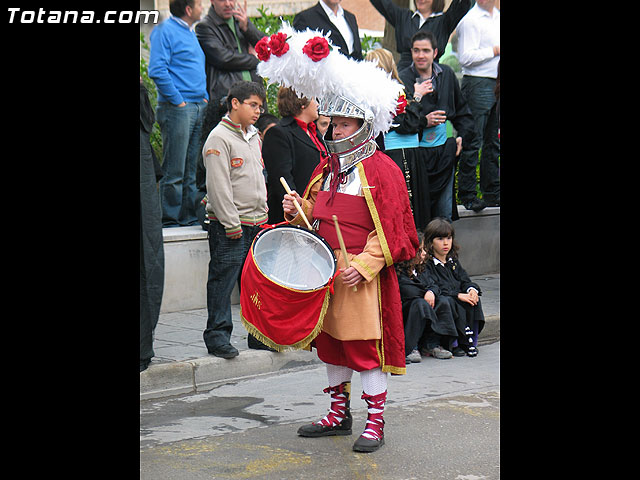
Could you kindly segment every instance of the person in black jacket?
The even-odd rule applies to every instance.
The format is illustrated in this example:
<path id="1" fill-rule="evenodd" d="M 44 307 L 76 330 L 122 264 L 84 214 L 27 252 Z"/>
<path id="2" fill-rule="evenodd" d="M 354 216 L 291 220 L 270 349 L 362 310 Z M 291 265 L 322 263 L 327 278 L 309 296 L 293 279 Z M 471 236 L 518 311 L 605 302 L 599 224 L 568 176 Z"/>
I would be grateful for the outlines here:
<path id="1" fill-rule="evenodd" d="M 140 303 L 140 372 L 146 369 L 154 356 L 153 343 L 153 336 L 159 317 L 164 287 L 164 256 L 162 226 L 162 215 L 157 183 L 162 175 L 162 170 L 156 158 L 150 143 L 150 135 L 156 118 L 146 90 L 141 77 L 140 82 Z"/>
<path id="2" fill-rule="evenodd" d="M 458 258 L 459 247 L 454 240 L 455 231 L 451 223 L 442 218 L 435 218 L 426 226 L 424 242 L 427 256 L 427 268 L 440 290 L 440 297 L 449 302 L 458 334 L 457 343 L 453 345 L 453 355 L 474 357 L 478 354 L 477 345 L 478 336 L 484 326 L 485 321 L 479 296 L 482 294 L 480 287 L 472 281 L 462 266 Z"/>
<path id="3" fill-rule="evenodd" d="M 420 353 L 440 359 L 447 359 L 452 357 L 452 353 L 442 346 L 449 346 L 450 339 L 458 337 L 449 302 L 440 298 L 440 289 L 430 275 L 429 271 L 426 267 L 426 254 L 423 243 L 424 237 L 423 232 L 418 232 L 420 246 L 414 259 L 397 264 L 396 267 L 402 304 L 405 340 L 406 363 L 417 363 L 421 361 Z"/>
<path id="4" fill-rule="evenodd" d="M 262 84 L 262 79 L 256 74 L 256 68 L 259 61 L 256 55 L 249 51 L 265 34 L 259 31 L 248 18 L 246 12 L 246 0 L 243 7 L 236 5 L 235 0 L 211 0 L 211 6 L 206 16 L 195 27 L 196 34 L 206 59 L 205 65 L 207 80 L 207 87 L 210 97 L 210 103 L 220 105 L 221 98 L 226 97 L 229 89 L 235 82 L 245 80 Z"/>
<path id="5" fill-rule="evenodd" d="M 397 51 L 401 56 L 397 66 L 399 71 L 411 65 L 411 38 L 417 31 L 432 31 L 441 48 L 437 55 L 436 60 L 440 58 L 444 52 L 450 36 L 458 23 L 471 7 L 471 0 L 453 0 L 446 12 L 443 12 L 445 0 L 415 0 L 416 12 L 400 7 L 391 0 L 370 0 L 371 3 L 382 16 L 394 27 Z"/>
<path id="6" fill-rule="evenodd" d="M 340 52 L 349 57 L 359 60 L 363 59 L 358 27 L 356 18 L 354 14 L 344 9 L 339 5 L 342 0 L 320 0 L 316 5 L 300 12 L 295 15 L 292 26 L 299 31 L 309 28 L 312 30 L 319 30 L 326 34 L 331 31 L 330 39 L 333 45 L 340 48 Z"/>
<path id="7" fill-rule="evenodd" d="M 391 128 L 388 132 L 376 139 L 379 146 L 399 167 L 403 171 L 413 215 L 417 230 L 422 232 L 431 218 L 431 202 L 428 173 L 425 169 L 426 165 L 422 157 L 419 145 L 420 137 L 427 124 L 426 116 L 422 112 L 422 106 L 412 95 L 405 92 L 407 104 L 403 113 L 396 115 Z M 386 49 L 381 48 L 368 51 L 364 59 L 378 62 L 379 67 L 391 74 L 391 77 L 402 83 L 397 71 L 392 53 Z M 432 91 L 431 84 L 425 82 L 415 86 L 414 96 L 420 96 Z"/>
<path id="8" fill-rule="evenodd" d="M 285 192 L 279 178 L 284 177 L 291 189 L 299 192 L 303 192 L 310 179 L 311 174 L 320 161 L 322 155 L 326 155 L 326 149 L 321 137 L 317 131 L 315 121 L 318 117 L 318 103 L 314 100 L 310 100 L 305 97 L 299 98 L 294 91 L 286 87 L 280 87 L 277 101 L 279 113 L 284 117 L 266 132 L 262 148 L 262 154 L 267 174 L 267 198 L 269 223 L 278 223 L 284 221 L 282 202 Z"/>
<path id="9" fill-rule="evenodd" d="M 453 221 L 458 219 L 454 190 L 454 175 L 457 156 L 465 145 L 470 145 L 475 135 L 475 126 L 470 108 L 461 92 L 460 86 L 454 72 L 449 66 L 435 62 L 438 48 L 435 37 L 431 32 L 418 31 L 412 38 L 412 54 L 413 62 L 410 67 L 400 71 L 399 75 L 407 92 L 420 102 L 422 113 L 427 120 L 426 125 L 420 136 L 419 144 L 424 165 L 423 174 L 417 171 L 412 173 L 418 183 L 428 184 L 430 205 L 424 205 L 422 209 L 425 213 L 422 217 L 415 220 L 419 230 L 425 227 L 426 212 L 430 211 L 430 218 L 441 216 Z M 415 92 L 416 85 L 425 82 L 430 83 L 431 91 L 423 95 Z M 457 133 L 457 138 L 447 138 L 446 120 L 450 120 Z M 421 182 L 420 175 L 428 175 L 428 181 Z"/>

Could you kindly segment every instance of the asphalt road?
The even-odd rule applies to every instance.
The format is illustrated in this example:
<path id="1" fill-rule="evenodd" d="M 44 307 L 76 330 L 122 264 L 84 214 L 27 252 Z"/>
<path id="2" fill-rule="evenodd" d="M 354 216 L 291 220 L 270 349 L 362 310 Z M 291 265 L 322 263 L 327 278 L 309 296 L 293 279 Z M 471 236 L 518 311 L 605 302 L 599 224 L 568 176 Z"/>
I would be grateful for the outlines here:
<path id="1" fill-rule="evenodd" d="M 277 375 L 269 375 L 219 387 L 205 393 L 140 402 L 140 479 L 153 479 L 365 479 L 404 480 L 412 479 L 473 480 L 500 478 L 500 342 L 480 347 L 480 354 L 474 358 L 465 357 L 445 360 L 424 357 L 421 363 L 409 365 L 407 376 L 389 376 L 389 393 L 385 414 L 385 445 L 377 452 L 366 454 L 353 452 L 351 447 L 364 428 L 366 409 L 364 401 L 360 399 L 361 389 L 359 374 L 354 374 L 352 388 L 353 435 L 340 437 L 305 438 L 295 435 L 298 426 L 323 417 L 329 405 L 329 396 L 321 392 L 327 382 L 324 367 L 308 368 Z"/>

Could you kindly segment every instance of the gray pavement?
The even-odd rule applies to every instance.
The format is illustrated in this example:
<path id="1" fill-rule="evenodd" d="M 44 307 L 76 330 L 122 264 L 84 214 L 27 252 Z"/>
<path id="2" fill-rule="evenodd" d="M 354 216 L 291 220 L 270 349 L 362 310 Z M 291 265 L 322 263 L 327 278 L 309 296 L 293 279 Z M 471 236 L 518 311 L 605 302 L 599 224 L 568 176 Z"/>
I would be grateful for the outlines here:
<path id="1" fill-rule="evenodd" d="M 299 351 L 276 353 L 263 350 L 249 349 L 247 345 L 247 332 L 240 319 L 240 305 L 232 305 L 232 313 L 234 326 L 230 343 L 241 352 L 236 358 L 227 360 L 208 354 L 202 335 L 207 319 L 207 309 L 201 309 L 161 314 L 155 331 L 154 342 L 155 356 L 147 369 L 140 373 L 140 399 L 154 398 L 207 391 L 221 384 L 245 378 L 309 366 L 321 363 L 315 352 Z M 498 341 L 500 337 L 500 273 L 492 273 L 470 277 L 483 289 L 481 300 L 486 322 L 485 327 L 478 338 L 480 346 Z"/>

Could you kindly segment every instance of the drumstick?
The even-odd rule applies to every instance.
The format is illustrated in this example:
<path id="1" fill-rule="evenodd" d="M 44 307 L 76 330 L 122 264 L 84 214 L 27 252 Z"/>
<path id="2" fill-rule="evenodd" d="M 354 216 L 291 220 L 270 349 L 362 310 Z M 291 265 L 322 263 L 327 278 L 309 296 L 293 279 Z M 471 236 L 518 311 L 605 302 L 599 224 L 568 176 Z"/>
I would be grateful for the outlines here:
<path id="1" fill-rule="evenodd" d="M 350 263 L 347 254 L 346 248 L 340 229 L 337 217 L 336 215 L 333 215 L 332 218 L 333 219 L 337 235 L 343 257 L 345 261 L 346 268 L 350 268 Z M 357 287 L 353 285 L 353 291 L 355 292 L 357 291 Z"/>
<path id="2" fill-rule="evenodd" d="M 300 205 L 294 197 L 293 202 L 296 208 L 301 215 L 309 230 L 312 230 L 312 227 L 303 211 L 301 206 Z M 286 192 L 286 193 L 292 196 L 292 193 L 284 177 L 280 177 L 280 181 L 284 188 Z"/>

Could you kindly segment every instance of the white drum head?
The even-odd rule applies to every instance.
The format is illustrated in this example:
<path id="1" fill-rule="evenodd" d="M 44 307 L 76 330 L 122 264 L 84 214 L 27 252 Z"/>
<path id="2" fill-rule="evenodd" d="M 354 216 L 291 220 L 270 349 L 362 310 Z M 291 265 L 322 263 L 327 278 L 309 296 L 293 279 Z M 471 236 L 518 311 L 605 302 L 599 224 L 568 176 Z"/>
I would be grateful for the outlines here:
<path id="1" fill-rule="evenodd" d="M 336 270 L 336 260 L 330 247 L 320 236 L 306 229 L 288 226 L 283 226 L 264 231 L 257 237 L 253 247 L 253 255 L 256 263 L 261 272 L 267 277 L 280 285 L 297 290 L 309 291 L 324 287 L 334 275 Z"/>

